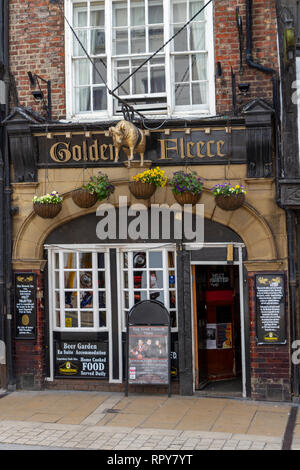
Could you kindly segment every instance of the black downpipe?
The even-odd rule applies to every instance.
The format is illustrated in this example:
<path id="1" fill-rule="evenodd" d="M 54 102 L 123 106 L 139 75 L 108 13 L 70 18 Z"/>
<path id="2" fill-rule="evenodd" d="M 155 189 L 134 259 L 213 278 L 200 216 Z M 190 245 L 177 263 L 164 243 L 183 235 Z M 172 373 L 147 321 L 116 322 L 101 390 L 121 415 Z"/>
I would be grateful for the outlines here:
<path id="1" fill-rule="evenodd" d="M 13 343 L 12 327 L 13 315 L 11 294 L 12 296 L 12 232 L 11 209 L 11 198 L 10 169 L 9 146 L 7 130 L 5 126 L 4 131 L 4 215 L 5 239 L 5 295 L 6 317 L 6 337 L 7 359 L 8 385 L 8 390 L 13 390 L 15 387 L 13 360 Z M 10 83 L 9 76 L 9 0 L 4 0 L 4 55 L 5 77 L 6 103 L 6 117 L 9 113 L 9 87 Z"/>

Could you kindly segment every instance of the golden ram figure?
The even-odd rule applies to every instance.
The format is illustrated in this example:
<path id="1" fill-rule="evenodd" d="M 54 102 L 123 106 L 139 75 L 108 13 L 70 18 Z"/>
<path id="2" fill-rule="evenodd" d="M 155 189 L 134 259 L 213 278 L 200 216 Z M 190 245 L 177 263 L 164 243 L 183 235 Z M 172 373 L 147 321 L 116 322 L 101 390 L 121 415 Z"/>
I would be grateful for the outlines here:
<path id="1" fill-rule="evenodd" d="M 144 158 L 144 154 L 146 146 L 146 140 L 145 133 L 141 130 L 137 128 L 134 124 L 126 120 L 122 120 L 116 124 L 116 126 L 109 128 L 109 135 L 112 136 L 113 142 L 115 149 L 115 162 L 117 162 L 119 158 L 119 152 L 121 148 L 124 151 L 128 157 L 128 167 L 130 167 L 130 163 L 133 159 L 135 153 L 139 153 L 141 161 L 141 166 L 143 166 Z"/>

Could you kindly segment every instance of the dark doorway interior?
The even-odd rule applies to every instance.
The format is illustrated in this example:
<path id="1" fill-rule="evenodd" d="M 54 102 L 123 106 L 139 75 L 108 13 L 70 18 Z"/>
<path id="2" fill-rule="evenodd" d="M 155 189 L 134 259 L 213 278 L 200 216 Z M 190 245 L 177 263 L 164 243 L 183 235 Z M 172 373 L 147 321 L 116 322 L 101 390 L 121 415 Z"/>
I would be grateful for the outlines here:
<path id="1" fill-rule="evenodd" d="M 196 382 L 195 387 L 197 391 L 202 391 L 206 394 L 218 395 L 237 396 L 242 394 L 241 363 L 241 341 L 240 318 L 239 279 L 238 267 L 231 265 L 195 265 L 193 269 L 194 311 L 195 337 L 195 372 Z"/>

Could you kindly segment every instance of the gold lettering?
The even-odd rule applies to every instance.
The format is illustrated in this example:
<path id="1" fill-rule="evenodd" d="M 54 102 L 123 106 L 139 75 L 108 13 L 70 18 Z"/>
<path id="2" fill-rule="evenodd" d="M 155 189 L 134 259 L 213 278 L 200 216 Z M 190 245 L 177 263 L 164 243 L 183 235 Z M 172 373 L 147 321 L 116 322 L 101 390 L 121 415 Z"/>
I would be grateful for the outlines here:
<path id="1" fill-rule="evenodd" d="M 225 144 L 225 142 L 221 140 L 217 142 L 217 154 L 219 157 L 223 157 L 227 155 L 225 153 L 224 155 L 221 151 L 222 148 Z"/>
<path id="2" fill-rule="evenodd" d="M 108 145 L 104 144 L 103 143 L 100 147 L 100 158 L 103 160 L 108 160 L 109 157 L 106 157 L 105 154 L 106 149 L 107 151 Z"/>
<path id="3" fill-rule="evenodd" d="M 192 154 L 191 153 L 191 147 L 195 146 L 194 145 L 194 142 L 190 141 L 191 142 L 187 142 L 187 157 L 189 158 L 193 158 L 196 156 Z"/>
<path id="4" fill-rule="evenodd" d="M 71 158 L 71 153 L 69 149 L 69 143 L 62 142 L 58 142 L 51 146 L 50 151 L 50 156 L 52 160 L 58 163 L 64 163 L 70 160 Z M 62 147 L 62 148 L 59 147 L 63 146 Z"/>
<path id="5" fill-rule="evenodd" d="M 111 144 L 109 144 L 110 154 L 110 160 L 113 161 L 115 160 L 114 153 L 114 146 Z"/>
<path id="6" fill-rule="evenodd" d="M 185 158 L 184 145 L 184 139 L 182 138 L 180 138 L 180 145 L 181 155 L 181 159 L 184 159 Z"/>
<path id="7" fill-rule="evenodd" d="M 204 146 L 205 146 L 205 142 L 200 141 L 198 142 L 197 143 L 197 156 L 201 158 L 203 158 L 206 156 L 201 153 L 201 152 Z"/>
<path id="8" fill-rule="evenodd" d="M 164 140 L 158 139 L 159 142 L 161 142 L 161 155 L 160 160 L 167 159 L 172 159 L 167 156 L 168 155 L 168 151 L 176 150 L 178 156 L 178 150 L 177 139 L 166 139 Z M 168 142 L 174 142 L 176 145 L 173 147 L 168 147 L 166 143 Z"/>
<path id="9" fill-rule="evenodd" d="M 92 161 L 97 161 L 99 159 L 98 148 L 98 143 L 96 139 L 95 138 L 93 145 L 92 143 L 89 147 L 89 160 Z"/>
<path id="10" fill-rule="evenodd" d="M 216 142 L 214 141 L 208 141 L 207 144 L 207 154 L 209 158 L 210 156 L 210 158 L 215 156 L 215 155 L 211 153 L 211 145 L 212 145 Z"/>
<path id="11" fill-rule="evenodd" d="M 76 145 L 72 147 L 72 154 L 73 160 L 78 161 L 80 161 L 82 158 L 82 151 L 81 146 L 77 145 Z"/>
<path id="12" fill-rule="evenodd" d="M 86 162 L 88 158 L 87 157 L 87 144 L 86 140 L 84 140 L 82 146 L 83 144 L 83 158 Z"/>

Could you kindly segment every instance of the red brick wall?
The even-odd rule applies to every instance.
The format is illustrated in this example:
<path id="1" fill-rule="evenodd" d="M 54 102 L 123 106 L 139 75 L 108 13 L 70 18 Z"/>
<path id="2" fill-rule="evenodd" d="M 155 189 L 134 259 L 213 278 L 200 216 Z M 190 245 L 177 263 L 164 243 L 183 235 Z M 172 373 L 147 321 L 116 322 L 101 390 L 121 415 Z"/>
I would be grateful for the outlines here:
<path id="1" fill-rule="evenodd" d="M 56 4 L 50 4 L 50 0 L 10 0 L 10 67 L 15 79 L 21 105 L 31 106 L 36 110 L 40 109 L 33 100 L 26 71 L 30 71 L 52 81 L 53 119 L 65 118 L 65 95 L 64 72 L 65 68 L 64 45 L 64 23 L 61 12 Z M 215 4 L 215 62 L 221 62 L 223 70 L 223 78 L 216 80 L 216 93 L 217 113 L 226 113 L 232 109 L 231 75 L 231 65 L 237 76 L 237 83 L 244 82 L 250 82 L 250 92 L 245 101 L 257 97 L 272 99 L 272 86 L 270 80 L 270 75 L 250 68 L 244 63 L 243 74 L 239 75 L 239 51 L 238 34 L 236 26 L 235 7 L 239 6 L 243 21 L 245 39 L 244 46 L 246 46 L 246 35 L 245 0 L 218 0 Z M 253 0 L 253 60 L 269 67 L 277 69 L 276 13 L 274 0 Z"/>
<path id="2" fill-rule="evenodd" d="M 291 399 L 290 380 L 290 376 L 291 372 L 290 367 L 291 362 L 289 350 L 290 350 L 289 337 L 286 345 L 257 345 L 256 338 L 256 319 L 255 302 L 254 279 L 254 273 L 249 273 L 249 305 L 250 327 L 250 358 L 251 380 L 251 398 L 259 400 L 285 400 L 287 401 Z M 290 331 L 287 324 L 287 332 Z M 288 311 L 286 304 L 286 312 Z"/>
<path id="3" fill-rule="evenodd" d="M 37 330 L 36 339 L 30 339 L 26 340 L 16 339 L 14 343 L 14 351 L 15 361 L 14 363 L 17 388 L 22 388 L 39 389 L 43 388 L 45 373 L 45 357 L 44 324 L 44 318 L 43 301 L 41 298 L 37 298 Z M 38 297 L 42 296 L 43 290 L 43 274 L 39 271 L 29 271 L 31 272 L 35 272 L 37 276 L 37 295 Z"/>

